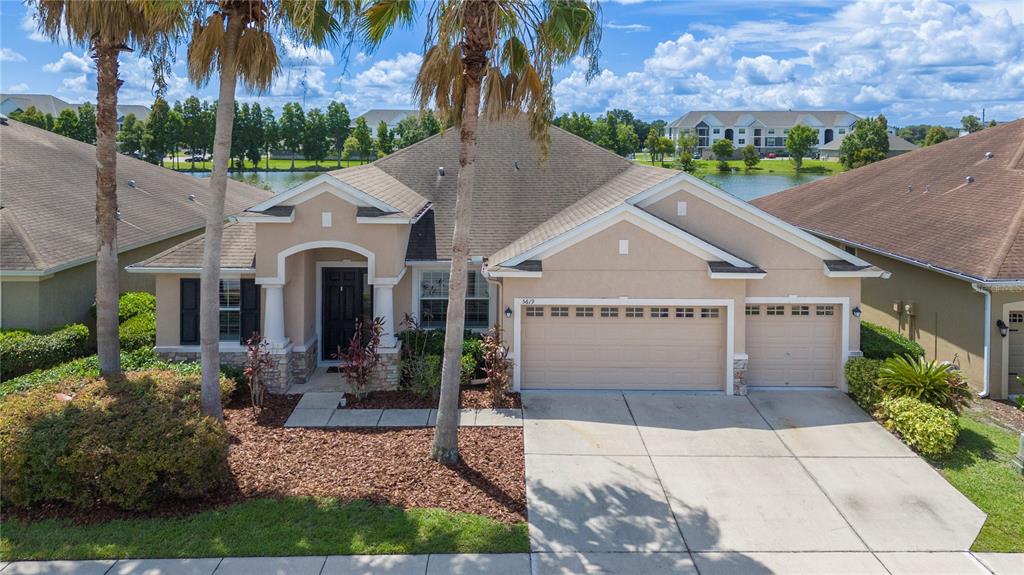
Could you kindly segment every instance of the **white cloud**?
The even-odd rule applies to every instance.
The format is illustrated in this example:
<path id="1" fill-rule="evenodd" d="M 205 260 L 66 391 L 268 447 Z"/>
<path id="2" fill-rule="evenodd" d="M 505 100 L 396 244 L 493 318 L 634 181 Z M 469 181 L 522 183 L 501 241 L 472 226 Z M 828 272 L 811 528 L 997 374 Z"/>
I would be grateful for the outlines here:
<path id="1" fill-rule="evenodd" d="M 605 25 L 606 28 L 616 30 L 622 30 L 629 33 L 636 32 L 646 32 L 651 30 L 651 27 L 643 24 L 619 24 L 613 22 Z"/>
<path id="2" fill-rule="evenodd" d="M 793 80 L 795 65 L 789 60 L 777 60 L 765 54 L 752 58 L 744 56 L 739 59 L 736 66 L 736 77 L 749 84 L 776 84 Z"/>
<path id="3" fill-rule="evenodd" d="M 80 56 L 70 52 L 64 52 L 58 61 L 46 64 L 42 67 L 44 71 L 52 73 L 76 72 L 81 73 L 89 73 L 93 68 L 93 61 L 85 54 Z"/>
<path id="4" fill-rule="evenodd" d="M 337 80 L 342 89 L 334 93 L 334 98 L 344 102 L 353 113 L 360 113 L 368 109 L 384 107 L 410 107 L 416 104 L 412 97 L 412 87 L 422 59 L 419 54 L 410 52 L 396 54 L 394 58 L 377 60 L 368 68 L 349 78 L 342 77 Z"/>
<path id="5" fill-rule="evenodd" d="M 28 33 L 27 36 L 31 40 L 39 42 L 48 42 L 51 40 L 38 31 L 38 30 L 34 14 L 30 11 L 26 11 L 20 25 L 22 30 Z"/>
<path id="6" fill-rule="evenodd" d="M 296 68 L 283 70 L 275 80 L 269 92 L 274 96 L 298 98 L 312 96 L 316 97 L 326 94 L 325 80 L 327 75 L 321 67 L 307 67 L 305 68 Z"/>
<path id="7" fill-rule="evenodd" d="M 282 63 L 285 65 L 308 66 L 322 67 L 325 66 L 333 66 L 335 61 L 330 51 L 314 47 L 304 46 L 290 39 L 286 38 L 282 41 L 283 53 Z"/>
<path id="8" fill-rule="evenodd" d="M 644 61 L 645 70 L 660 74 L 672 75 L 691 70 L 727 66 L 730 62 L 730 47 L 729 42 L 725 37 L 719 36 L 698 40 L 690 33 L 686 33 L 673 40 L 662 42 L 656 46 L 653 56 Z"/>
<path id="9" fill-rule="evenodd" d="M 68 93 L 79 96 L 90 93 L 94 93 L 94 78 L 90 82 L 90 76 L 86 74 L 84 74 L 62 80 L 62 91 Z"/>
<path id="10" fill-rule="evenodd" d="M 24 83 L 17 83 L 19 84 L 12 85 L 7 88 L 7 93 L 23 93 L 28 92 L 29 88 L 28 84 Z"/>
<path id="11" fill-rule="evenodd" d="M 9 48 L 3 47 L 5 48 L 0 48 L 0 62 L 23 62 L 27 59 L 23 55 Z"/>

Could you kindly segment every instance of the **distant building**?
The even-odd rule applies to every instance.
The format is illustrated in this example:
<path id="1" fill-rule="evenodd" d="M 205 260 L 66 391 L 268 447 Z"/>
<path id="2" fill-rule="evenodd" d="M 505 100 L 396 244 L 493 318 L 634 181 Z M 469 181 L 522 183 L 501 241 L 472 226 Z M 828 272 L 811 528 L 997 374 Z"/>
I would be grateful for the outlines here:
<path id="1" fill-rule="evenodd" d="M 0 94 L 0 113 L 9 116 L 13 113 L 27 111 L 30 107 L 34 107 L 45 115 L 49 113 L 55 118 L 65 109 L 72 109 L 77 111 L 81 104 L 73 104 L 51 95 L 41 94 Z M 134 114 L 139 121 L 146 121 L 150 113 L 150 108 L 143 105 L 117 105 L 117 127 L 121 128 L 125 117 L 130 114 Z"/>
<path id="2" fill-rule="evenodd" d="M 664 135 L 675 141 L 684 132 L 695 133 L 698 139 L 696 152 L 701 154 L 710 153 L 710 149 L 717 140 L 726 139 L 731 140 L 737 149 L 751 144 L 760 152 L 784 151 L 788 130 L 798 124 L 806 125 L 818 131 L 817 146 L 827 144 L 851 131 L 859 117 L 846 111 L 811 110 L 803 111 L 739 111 L 691 111 L 666 126 Z"/>
<path id="3" fill-rule="evenodd" d="M 890 131 L 888 134 L 889 150 L 886 157 L 891 157 L 917 149 L 918 146 L 896 135 Z M 838 161 L 840 158 L 840 147 L 846 134 L 839 136 L 831 142 L 817 146 L 822 159 Z"/>
<path id="4" fill-rule="evenodd" d="M 381 121 L 387 122 L 388 128 L 393 130 L 403 119 L 411 115 L 414 116 L 419 116 L 419 110 L 413 109 L 371 109 L 352 119 L 350 127 L 355 128 L 358 118 L 364 118 L 368 126 L 372 130 L 376 130 Z"/>

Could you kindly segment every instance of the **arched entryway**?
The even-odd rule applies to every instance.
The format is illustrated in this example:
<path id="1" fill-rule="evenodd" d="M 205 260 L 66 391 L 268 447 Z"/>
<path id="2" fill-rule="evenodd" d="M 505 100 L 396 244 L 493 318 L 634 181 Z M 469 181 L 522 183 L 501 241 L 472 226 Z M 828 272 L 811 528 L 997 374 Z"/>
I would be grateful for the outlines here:
<path id="1" fill-rule="evenodd" d="M 733 141 L 734 139 L 734 133 L 733 129 L 726 129 L 724 133 L 724 138 L 728 140 Z"/>
<path id="2" fill-rule="evenodd" d="M 828 143 L 832 141 L 834 138 L 834 133 L 833 129 L 826 129 L 824 132 L 824 143 Z"/>

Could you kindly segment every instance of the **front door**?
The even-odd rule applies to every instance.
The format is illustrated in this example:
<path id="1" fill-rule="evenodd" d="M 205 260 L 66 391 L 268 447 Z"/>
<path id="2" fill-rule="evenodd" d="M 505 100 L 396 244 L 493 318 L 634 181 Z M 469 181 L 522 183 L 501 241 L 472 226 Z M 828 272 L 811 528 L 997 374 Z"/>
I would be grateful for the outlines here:
<path id="1" fill-rule="evenodd" d="M 345 348 L 355 332 L 355 323 L 363 308 L 363 268 L 323 268 L 322 273 L 322 316 L 321 335 L 323 342 L 321 359 L 326 361 L 337 360 L 338 347 Z"/>

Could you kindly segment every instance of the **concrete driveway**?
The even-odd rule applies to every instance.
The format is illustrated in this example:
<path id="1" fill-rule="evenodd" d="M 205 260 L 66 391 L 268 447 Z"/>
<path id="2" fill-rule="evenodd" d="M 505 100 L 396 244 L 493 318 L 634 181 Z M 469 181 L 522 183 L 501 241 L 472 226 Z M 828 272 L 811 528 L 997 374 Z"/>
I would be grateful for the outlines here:
<path id="1" fill-rule="evenodd" d="M 653 392 L 524 392 L 524 431 L 530 539 L 535 552 L 703 552 L 698 561 L 714 561 L 715 553 L 828 552 L 964 551 L 970 548 L 986 517 L 939 474 L 837 391 L 751 392 L 749 397 Z"/>

